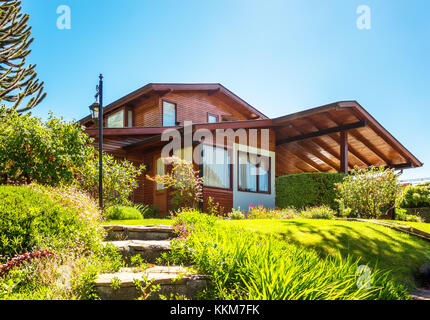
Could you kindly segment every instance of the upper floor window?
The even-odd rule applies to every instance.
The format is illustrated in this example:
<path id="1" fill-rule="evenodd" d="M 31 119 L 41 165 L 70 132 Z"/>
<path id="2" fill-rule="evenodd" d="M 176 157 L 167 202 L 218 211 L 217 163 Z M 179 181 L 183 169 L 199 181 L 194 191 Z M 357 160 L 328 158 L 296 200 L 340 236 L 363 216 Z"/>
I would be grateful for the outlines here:
<path id="1" fill-rule="evenodd" d="M 208 123 L 217 123 L 218 121 L 218 116 L 213 114 L 208 113 Z"/>
<path id="2" fill-rule="evenodd" d="M 162 120 L 163 126 L 176 126 L 176 104 L 171 103 L 166 101 L 163 101 L 162 106 Z"/>
<path id="3" fill-rule="evenodd" d="M 127 126 L 130 127 L 134 126 L 133 125 L 133 112 L 130 110 L 128 110 L 128 122 Z"/>
<path id="4" fill-rule="evenodd" d="M 122 110 L 120 111 L 115 113 L 111 115 L 107 116 L 106 120 L 106 124 L 107 128 L 120 128 L 124 127 L 124 111 Z"/>
<path id="5" fill-rule="evenodd" d="M 238 159 L 238 189 L 241 191 L 251 192 L 270 193 L 270 157 L 264 156 L 258 156 L 255 154 L 251 154 L 243 152 L 239 152 Z"/>

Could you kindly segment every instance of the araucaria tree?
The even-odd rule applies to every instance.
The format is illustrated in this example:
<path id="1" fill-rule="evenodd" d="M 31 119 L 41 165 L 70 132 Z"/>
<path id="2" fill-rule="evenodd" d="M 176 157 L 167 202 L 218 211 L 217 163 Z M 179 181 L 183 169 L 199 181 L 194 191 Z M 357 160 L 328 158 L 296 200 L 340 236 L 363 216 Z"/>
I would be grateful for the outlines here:
<path id="1" fill-rule="evenodd" d="M 31 51 L 29 48 L 34 39 L 31 36 L 31 27 L 27 25 L 29 15 L 21 13 L 21 1 L 11 0 L 0 0 L 0 101 L 5 101 L 11 103 L 18 112 L 24 112 L 34 107 L 42 101 L 46 95 L 43 91 L 43 82 L 39 82 L 35 69 L 36 65 L 26 65 L 26 59 Z M 30 99 L 23 104 L 23 101 L 28 97 Z"/>

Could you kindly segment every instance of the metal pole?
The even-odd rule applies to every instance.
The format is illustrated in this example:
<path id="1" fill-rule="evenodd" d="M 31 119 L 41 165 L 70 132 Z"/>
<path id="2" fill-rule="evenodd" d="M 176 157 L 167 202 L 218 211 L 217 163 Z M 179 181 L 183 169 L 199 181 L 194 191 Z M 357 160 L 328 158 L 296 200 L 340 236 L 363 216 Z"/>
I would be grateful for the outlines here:
<path id="1" fill-rule="evenodd" d="M 99 112 L 99 205 L 102 210 L 103 208 L 103 78 L 102 74 L 100 74 L 99 79 L 99 93 L 98 91 L 99 99 L 99 105 L 100 103 Z"/>

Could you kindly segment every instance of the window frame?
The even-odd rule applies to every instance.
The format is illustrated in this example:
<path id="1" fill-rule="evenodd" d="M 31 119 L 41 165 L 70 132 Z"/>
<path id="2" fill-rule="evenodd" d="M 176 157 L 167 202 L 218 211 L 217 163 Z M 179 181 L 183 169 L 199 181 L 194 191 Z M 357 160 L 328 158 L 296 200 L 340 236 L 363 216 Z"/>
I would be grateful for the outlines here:
<path id="1" fill-rule="evenodd" d="M 208 112 L 207 115 L 207 123 L 217 123 L 221 122 L 219 120 L 219 116 L 215 114 Z M 216 122 L 209 122 L 209 118 L 212 117 L 216 118 Z"/>
<path id="2" fill-rule="evenodd" d="M 202 143 L 202 150 L 204 146 L 215 148 L 224 149 L 227 153 L 228 159 L 229 157 L 230 162 L 228 166 L 229 174 L 229 187 L 227 188 L 223 187 L 211 186 L 205 185 L 204 181 L 203 183 L 203 187 L 206 188 L 211 188 L 221 190 L 225 190 L 232 191 L 233 189 L 233 162 L 230 155 L 229 148 L 226 146 L 219 146 L 212 144 L 206 144 Z M 203 171 L 204 173 L 204 165 L 205 165 L 202 160 L 202 163 L 199 168 L 201 173 L 200 176 L 204 178 Z M 203 159 L 204 157 L 204 152 L 203 154 Z"/>
<path id="3" fill-rule="evenodd" d="M 162 127 L 171 127 L 173 126 L 165 126 L 164 123 L 164 102 L 175 105 L 174 106 L 175 112 L 175 116 L 174 123 L 173 127 L 176 126 L 178 122 L 177 119 L 178 114 L 177 113 L 177 103 L 164 99 L 162 99 L 161 102 L 161 121 Z"/>
<path id="4" fill-rule="evenodd" d="M 121 109 L 108 113 L 105 117 L 104 115 L 105 121 L 105 127 L 108 128 L 124 128 L 125 126 L 124 127 L 125 116 L 125 112 L 124 108 L 121 108 Z M 113 116 L 121 112 L 123 113 L 122 120 L 122 126 L 120 127 L 109 127 L 108 124 L 108 119 Z"/>
<path id="5" fill-rule="evenodd" d="M 264 194 L 271 194 L 271 178 L 272 170 L 271 165 L 272 157 L 270 156 L 266 156 L 269 160 L 269 167 L 267 172 L 268 174 L 268 191 L 260 191 L 260 186 L 259 182 L 260 178 L 260 174 L 256 174 L 256 191 L 252 191 L 240 188 L 240 178 L 239 169 L 240 163 L 239 158 L 241 153 L 247 155 L 247 160 L 249 164 L 249 155 L 252 154 L 258 156 L 263 156 L 252 152 L 249 152 L 238 150 L 237 155 L 237 185 L 238 191 L 243 192 L 253 193 Z M 258 172 L 260 169 L 260 164 L 257 168 Z"/>

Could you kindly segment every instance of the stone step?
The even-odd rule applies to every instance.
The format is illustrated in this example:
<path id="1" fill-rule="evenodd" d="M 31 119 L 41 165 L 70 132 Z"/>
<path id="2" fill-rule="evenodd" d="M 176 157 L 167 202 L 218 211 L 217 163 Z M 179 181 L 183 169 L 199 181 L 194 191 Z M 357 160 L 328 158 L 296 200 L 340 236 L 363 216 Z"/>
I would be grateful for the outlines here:
<path id="1" fill-rule="evenodd" d="M 182 296 L 191 299 L 195 297 L 197 293 L 203 291 L 207 285 L 207 281 L 204 276 L 188 271 L 184 268 L 179 266 L 157 266 L 146 269 L 144 272 L 137 272 L 132 268 L 122 268 L 118 273 L 103 274 L 99 274 L 96 279 L 94 285 L 96 292 L 102 300 L 131 300 L 139 298 L 143 295 L 142 290 L 136 286 L 135 280 L 139 280 L 144 288 L 149 284 L 143 280 L 144 275 L 151 285 L 160 285 L 160 289 L 149 296 L 149 299 L 159 299 L 160 294 L 170 297 L 172 293 L 175 296 Z M 150 289 L 146 289 L 146 293 Z"/>
<path id="2" fill-rule="evenodd" d="M 129 262 L 131 257 L 137 255 L 141 256 L 145 262 L 150 263 L 155 263 L 158 257 L 160 257 L 163 252 L 167 252 L 171 250 L 170 241 L 168 240 L 126 240 L 122 241 L 107 241 L 103 243 L 110 243 L 118 248 L 123 257 L 125 262 Z"/>
<path id="3" fill-rule="evenodd" d="M 164 225 L 101 225 L 107 232 L 107 236 L 106 240 L 166 240 L 177 237 L 172 226 Z"/>

